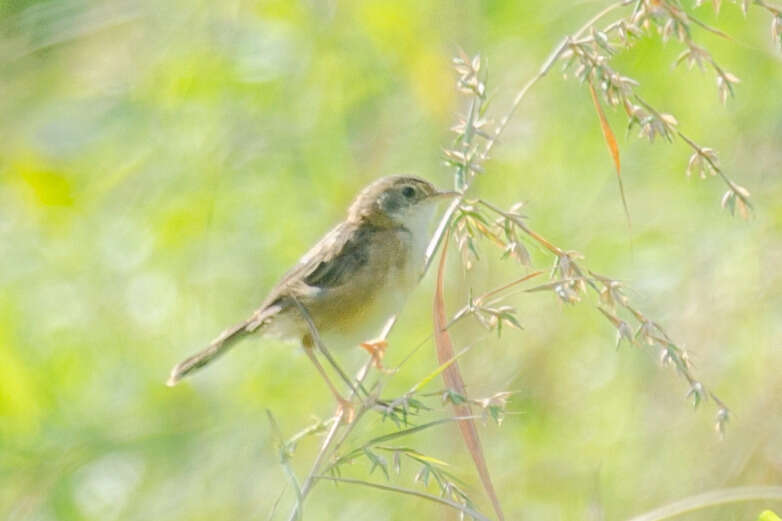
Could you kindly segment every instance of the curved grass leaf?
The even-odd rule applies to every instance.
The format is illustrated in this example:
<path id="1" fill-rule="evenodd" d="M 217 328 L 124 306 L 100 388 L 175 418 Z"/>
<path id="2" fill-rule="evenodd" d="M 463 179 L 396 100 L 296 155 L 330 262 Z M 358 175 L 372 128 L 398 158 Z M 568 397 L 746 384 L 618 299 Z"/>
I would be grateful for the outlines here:
<path id="1" fill-rule="evenodd" d="M 446 328 L 448 323 L 443 294 L 443 275 L 448 244 L 448 234 L 445 239 L 437 274 L 437 279 L 433 307 L 434 336 L 439 364 L 443 364 L 455 358 L 451 340 Z M 483 452 L 475 423 L 472 418 L 459 419 L 458 424 L 463 438 L 475 464 L 484 488 L 500 521 L 504 521 L 504 516 L 491 479 Z M 446 386 L 462 395 L 466 396 L 465 386 L 459 370 L 458 362 L 454 362 L 442 372 Z M 453 408 L 457 416 L 470 417 L 471 413 L 469 404 L 465 403 L 458 404 L 454 403 Z"/>

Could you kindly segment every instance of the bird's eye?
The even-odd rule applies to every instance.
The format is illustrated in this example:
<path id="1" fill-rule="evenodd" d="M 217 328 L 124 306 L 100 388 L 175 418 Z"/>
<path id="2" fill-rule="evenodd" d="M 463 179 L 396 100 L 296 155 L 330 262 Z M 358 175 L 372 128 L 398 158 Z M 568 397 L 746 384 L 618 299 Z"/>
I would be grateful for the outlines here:
<path id="1" fill-rule="evenodd" d="M 412 186 L 405 186 L 402 190 L 402 195 L 405 197 L 409 199 L 413 197 L 414 196 L 416 191 L 415 190 Z"/>

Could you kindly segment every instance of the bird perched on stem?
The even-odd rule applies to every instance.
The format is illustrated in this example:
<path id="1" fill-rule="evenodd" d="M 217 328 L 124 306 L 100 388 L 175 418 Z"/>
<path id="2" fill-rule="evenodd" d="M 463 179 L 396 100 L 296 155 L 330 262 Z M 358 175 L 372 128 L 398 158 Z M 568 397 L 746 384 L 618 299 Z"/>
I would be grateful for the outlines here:
<path id="1" fill-rule="evenodd" d="M 342 407 L 349 407 L 349 402 L 341 397 L 313 353 L 313 348 L 321 339 L 328 345 L 360 345 L 370 352 L 378 368 L 385 348 L 385 341 L 364 342 L 377 334 L 386 321 L 400 310 L 406 298 L 418 281 L 429 236 L 429 230 L 438 202 L 457 193 L 439 191 L 428 181 L 412 176 L 390 176 L 376 180 L 361 191 L 349 208 L 347 218 L 328 233 L 291 269 L 271 291 L 261 305 L 247 319 L 224 331 L 204 349 L 179 363 L 172 370 L 167 384 L 171 386 L 228 351 L 240 338 L 253 334 L 298 341 L 323 377 Z"/>

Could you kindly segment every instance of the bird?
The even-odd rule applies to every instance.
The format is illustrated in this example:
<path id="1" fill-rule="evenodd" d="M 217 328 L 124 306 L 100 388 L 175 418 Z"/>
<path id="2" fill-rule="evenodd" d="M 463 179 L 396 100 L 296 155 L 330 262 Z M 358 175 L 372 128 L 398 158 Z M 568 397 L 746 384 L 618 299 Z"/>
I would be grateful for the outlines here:
<path id="1" fill-rule="evenodd" d="M 254 334 L 298 342 L 328 385 L 341 407 L 349 409 L 349 402 L 342 397 L 331 382 L 312 351 L 319 339 L 326 345 L 362 346 L 370 352 L 376 367 L 381 368 L 380 362 L 387 344 L 383 340 L 372 342 L 366 340 L 378 334 L 385 323 L 402 309 L 407 297 L 418 283 L 424 264 L 425 251 L 429 241 L 429 233 L 439 202 L 459 193 L 439 190 L 427 180 L 409 175 L 393 175 L 377 179 L 360 191 L 348 209 L 346 218 L 320 239 L 280 280 L 257 309 L 244 320 L 220 333 L 207 347 L 177 364 L 171 370 L 167 385 L 172 386 L 213 361 L 231 349 L 241 339 Z"/>

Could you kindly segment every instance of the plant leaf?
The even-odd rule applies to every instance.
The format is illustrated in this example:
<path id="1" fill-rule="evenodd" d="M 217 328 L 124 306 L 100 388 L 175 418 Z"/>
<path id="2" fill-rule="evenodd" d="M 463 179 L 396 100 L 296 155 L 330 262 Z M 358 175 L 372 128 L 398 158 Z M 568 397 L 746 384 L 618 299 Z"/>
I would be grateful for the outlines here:
<path id="1" fill-rule="evenodd" d="M 459 358 L 469 350 L 471 346 L 468 346 L 458 353 L 453 357 L 441 364 L 433 371 L 423 378 L 410 389 L 409 393 L 414 394 L 420 390 L 433 379 L 439 375 L 454 363 Z"/>
<path id="2" fill-rule="evenodd" d="M 334 462 L 332 466 L 338 466 L 348 462 L 363 454 L 365 450 L 382 443 L 392 441 L 438 425 L 454 421 L 461 421 L 465 418 L 444 418 L 420 425 L 419 425 L 402 430 L 386 434 L 370 439 L 359 447 L 340 457 Z"/>
<path id="3" fill-rule="evenodd" d="M 444 364 L 455 357 L 450 336 L 446 328 L 448 322 L 446 314 L 443 293 L 443 276 L 449 238 L 446 234 L 437 275 L 437 279 L 433 307 L 434 337 L 439 363 Z M 485 490 L 500 521 L 504 521 L 504 516 L 492 482 L 481 446 L 474 419 L 458 419 L 458 424 L 463 438 L 475 464 Z M 443 378 L 446 386 L 457 391 L 461 396 L 466 396 L 465 386 L 459 370 L 458 362 L 454 362 L 443 371 Z M 472 416 L 469 404 L 452 404 L 456 416 L 465 417 Z"/>
<path id="4" fill-rule="evenodd" d="M 628 225 L 631 229 L 631 220 L 622 180 L 621 173 L 621 166 L 618 146 L 614 135 L 607 120 L 591 81 L 589 85 L 590 92 L 600 123 L 603 136 L 614 163 L 616 171 L 617 179 L 625 215 Z"/>

